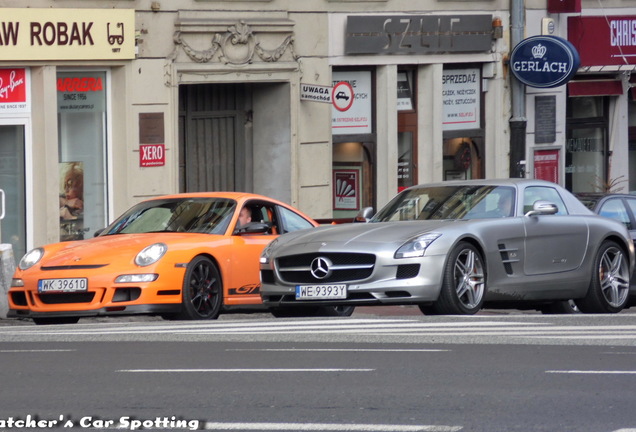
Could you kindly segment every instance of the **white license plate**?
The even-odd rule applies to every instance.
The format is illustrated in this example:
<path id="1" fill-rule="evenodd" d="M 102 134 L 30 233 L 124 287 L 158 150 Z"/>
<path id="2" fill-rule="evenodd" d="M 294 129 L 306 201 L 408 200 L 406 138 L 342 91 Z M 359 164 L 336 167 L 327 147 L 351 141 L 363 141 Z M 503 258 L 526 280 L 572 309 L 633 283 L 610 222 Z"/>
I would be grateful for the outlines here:
<path id="1" fill-rule="evenodd" d="M 63 278 L 59 279 L 42 279 L 38 281 L 38 292 L 42 293 L 51 292 L 80 292 L 87 291 L 88 287 L 87 278 Z"/>
<path id="2" fill-rule="evenodd" d="M 310 300 L 333 299 L 347 299 L 347 286 L 344 284 L 334 284 L 332 285 L 302 285 L 296 286 L 296 300 Z"/>

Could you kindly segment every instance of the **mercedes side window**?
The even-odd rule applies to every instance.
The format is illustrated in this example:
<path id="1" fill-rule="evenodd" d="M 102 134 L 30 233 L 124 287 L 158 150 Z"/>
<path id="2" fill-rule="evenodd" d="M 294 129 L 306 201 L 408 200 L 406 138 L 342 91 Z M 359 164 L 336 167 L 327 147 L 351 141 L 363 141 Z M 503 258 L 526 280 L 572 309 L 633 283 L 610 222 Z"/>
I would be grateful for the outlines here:
<path id="1" fill-rule="evenodd" d="M 524 192 L 524 214 L 532 210 L 534 203 L 539 200 L 551 202 L 557 206 L 558 210 L 557 215 L 567 215 L 567 209 L 560 195 L 555 189 L 548 187 L 527 187 Z"/>

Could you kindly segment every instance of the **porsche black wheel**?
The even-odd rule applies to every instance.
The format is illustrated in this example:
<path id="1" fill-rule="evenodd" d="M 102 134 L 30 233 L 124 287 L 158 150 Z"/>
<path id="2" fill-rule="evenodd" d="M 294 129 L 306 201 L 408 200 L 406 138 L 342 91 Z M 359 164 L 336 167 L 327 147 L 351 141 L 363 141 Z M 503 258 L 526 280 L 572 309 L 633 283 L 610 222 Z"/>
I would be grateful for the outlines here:
<path id="1" fill-rule="evenodd" d="M 629 294 L 629 262 L 622 249 L 614 241 L 605 241 L 598 250 L 595 258 L 592 276 L 587 294 L 584 298 L 575 300 L 576 304 L 581 311 L 587 313 L 618 313 L 626 306 Z"/>
<path id="2" fill-rule="evenodd" d="M 176 317 L 177 319 L 188 320 L 197 320 L 216 319 L 220 312 L 223 300 L 223 292 L 220 274 L 215 264 L 207 257 L 199 256 L 192 260 L 188 265 L 184 279 L 183 287 L 181 312 Z"/>
<path id="3" fill-rule="evenodd" d="M 476 313 L 482 308 L 486 291 L 486 279 L 484 263 L 477 248 L 466 242 L 461 242 L 450 252 L 444 272 L 444 276 L 439 298 L 432 307 L 436 314 L 465 315 L 471 315 Z"/>

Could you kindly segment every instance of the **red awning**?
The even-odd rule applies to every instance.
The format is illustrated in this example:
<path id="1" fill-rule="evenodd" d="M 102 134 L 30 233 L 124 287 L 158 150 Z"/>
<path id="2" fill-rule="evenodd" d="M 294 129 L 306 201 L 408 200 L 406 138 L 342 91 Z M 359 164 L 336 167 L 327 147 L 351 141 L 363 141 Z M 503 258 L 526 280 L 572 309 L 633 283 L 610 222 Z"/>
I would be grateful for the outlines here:
<path id="1" fill-rule="evenodd" d="M 578 81 L 571 81 L 567 84 L 568 88 L 568 93 L 570 97 L 585 96 L 600 96 L 623 95 L 623 88 L 622 81 L 618 80 L 580 80 Z"/>

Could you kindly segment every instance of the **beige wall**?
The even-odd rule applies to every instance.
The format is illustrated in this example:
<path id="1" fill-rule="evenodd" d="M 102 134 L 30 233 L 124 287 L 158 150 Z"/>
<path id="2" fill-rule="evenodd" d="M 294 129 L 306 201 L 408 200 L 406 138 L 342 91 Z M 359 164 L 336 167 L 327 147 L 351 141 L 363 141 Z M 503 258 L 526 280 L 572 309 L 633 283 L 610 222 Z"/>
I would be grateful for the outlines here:
<path id="1" fill-rule="evenodd" d="M 324 0 L 219 1 L 211 0 L 109 0 L 30 0 L 29 6 L 35 8 L 119 8 L 136 10 L 137 59 L 131 61 L 51 62 L 31 62 L 33 101 L 33 143 L 38 149 L 33 158 L 33 224 L 28 228 L 33 234 L 33 246 L 58 240 L 58 207 L 49 197 L 57 195 L 57 123 L 54 81 L 57 66 L 109 68 L 112 88 L 109 115 L 109 221 L 142 198 L 178 192 L 178 88 L 179 84 L 242 82 L 262 84 L 286 84 L 288 137 L 282 148 L 289 158 L 284 199 L 317 219 L 331 217 L 332 196 L 331 179 L 332 156 L 331 133 L 331 105 L 300 100 L 300 83 L 331 85 L 331 68 L 342 66 L 375 67 L 376 122 L 378 157 L 376 188 L 378 204 L 383 205 L 397 190 L 397 118 L 383 109 L 396 106 L 396 77 L 398 64 L 418 64 L 420 114 L 419 155 L 419 182 L 441 179 L 441 101 L 438 95 L 443 64 L 455 62 L 495 63 L 495 76 L 490 80 L 486 97 L 488 154 L 494 156 L 485 163 L 488 175 L 500 176 L 507 167 L 507 96 L 506 79 L 501 69 L 501 61 L 507 48 L 501 40 L 496 43 L 493 52 L 478 55 L 390 56 L 345 56 L 343 52 L 344 25 L 347 15 L 361 13 L 490 13 L 507 20 L 508 1 L 440 2 L 430 4 L 440 10 L 414 11 L 413 0 L 340 1 Z M 246 21 L 263 49 L 274 49 L 288 36 L 294 40 L 276 61 L 266 61 L 256 56 L 246 64 L 226 64 L 217 57 L 209 61 L 194 61 L 186 49 L 202 52 L 210 48 L 214 34 L 225 34 L 229 26 L 238 24 L 242 20 Z M 162 167 L 144 168 L 139 167 L 139 113 L 164 113 L 165 127 L 166 165 Z M 4 0 L 4 7 L 23 7 L 23 0 Z M 20 66 L 0 59 L 0 65 Z M 175 42 L 176 30 L 181 31 L 180 40 Z M 276 98 L 284 92 L 276 91 Z"/>

